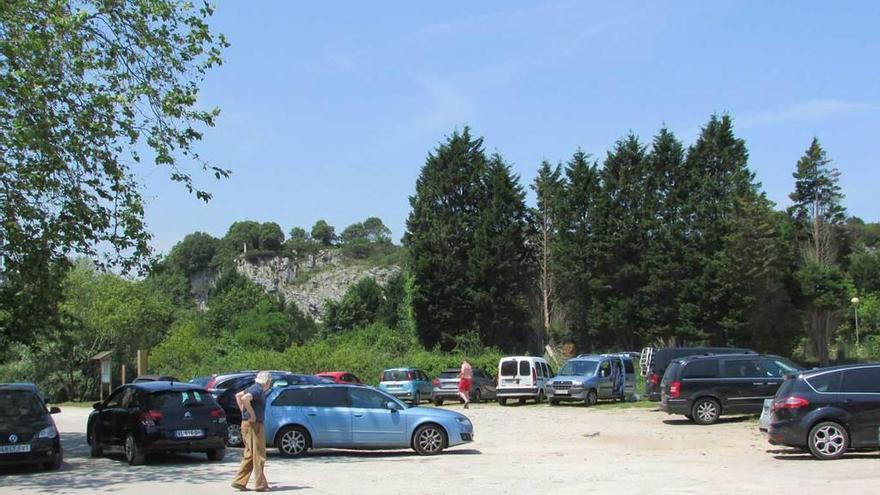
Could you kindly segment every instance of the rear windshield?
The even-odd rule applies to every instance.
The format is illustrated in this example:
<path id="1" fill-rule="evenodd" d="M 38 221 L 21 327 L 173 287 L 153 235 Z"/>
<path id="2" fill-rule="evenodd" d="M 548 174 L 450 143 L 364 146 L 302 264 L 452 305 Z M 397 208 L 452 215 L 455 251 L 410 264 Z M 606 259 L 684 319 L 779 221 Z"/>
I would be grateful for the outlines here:
<path id="1" fill-rule="evenodd" d="M 213 405 L 213 400 L 210 394 L 204 394 L 199 391 L 165 391 L 151 394 L 148 397 L 148 407 L 151 409 L 170 409 L 188 407 L 200 407 L 209 405 Z"/>
<path id="2" fill-rule="evenodd" d="M 412 372 L 405 371 L 401 370 L 391 370 L 383 372 L 382 381 L 405 381 L 412 380 L 413 378 Z"/>
<path id="3" fill-rule="evenodd" d="M 440 379 L 449 379 L 458 378 L 459 373 L 458 369 L 454 371 L 443 371 L 439 376 Z"/>
<path id="4" fill-rule="evenodd" d="M 558 374 L 561 376 L 594 376 L 598 363 L 597 361 L 587 361 L 577 360 L 579 361 L 570 360 L 560 369 Z"/>
<path id="5" fill-rule="evenodd" d="M 664 374 L 662 378 L 663 382 L 676 379 L 678 372 L 681 367 L 681 361 L 674 361 L 669 365 Z"/>
<path id="6" fill-rule="evenodd" d="M 780 386 L 776 393 L 776 397 L 784 397 L 790 394 L 794 386 L 796 381 L 796 377 L 791 376 L 786 378 Z"/>
<path id="7" fill-rule="evenodd" d="M 23 390 L 2 390 L 0 393 L 0 417 L 8 418 L 42 416 L 45 412 L 38 398 L 31 391 Z"/>
<path id="8" fill-rule="evenodd" d="M 509 360 L 501 362 L 501 369 L 500 374 L 503 376 L 516 376 L 517 372 L 517 360 Z"/>

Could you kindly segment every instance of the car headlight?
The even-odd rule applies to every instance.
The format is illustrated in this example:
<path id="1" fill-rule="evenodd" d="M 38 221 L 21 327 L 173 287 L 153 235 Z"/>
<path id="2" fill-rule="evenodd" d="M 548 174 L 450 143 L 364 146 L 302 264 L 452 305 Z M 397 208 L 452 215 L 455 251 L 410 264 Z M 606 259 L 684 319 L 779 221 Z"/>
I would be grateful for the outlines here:
<path id="1" fill-rule="evenodd" d="M 584 384 L 583 382 L 579 382 L 576 381 L 572 382 L 572 387 L 581 388 L 585 385 Z"/>
<path id="2" fill-rule="evenodd" d="M 41 430 L 38 435 L 38 438 L 46 438 L 51 439 L 55 438 L 58 434 L 57 430 L 54 426 L 50 426 Z"/>
<path id="3" fill-rule="evenodd" d="M 468 418 L 464 417 L 458 417 L 460 418 L 456 418 L 456 419 L 460 425 L 465 426 L 472 426 L 471 422 Z"/>

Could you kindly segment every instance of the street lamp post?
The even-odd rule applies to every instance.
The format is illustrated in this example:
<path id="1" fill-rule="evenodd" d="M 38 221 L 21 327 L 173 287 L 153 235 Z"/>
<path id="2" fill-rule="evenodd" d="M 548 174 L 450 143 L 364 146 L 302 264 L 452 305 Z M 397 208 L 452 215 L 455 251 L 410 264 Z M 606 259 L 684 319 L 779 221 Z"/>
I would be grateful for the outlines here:
<path id="1" fill-rule="evenodd" d="M 858 310 L 858 306 L 861 300 L 857 297 L 854 297 L 850 300 L 854 307 L 855 325 L 856 345 L 859 346 L 859 327 Z"/>

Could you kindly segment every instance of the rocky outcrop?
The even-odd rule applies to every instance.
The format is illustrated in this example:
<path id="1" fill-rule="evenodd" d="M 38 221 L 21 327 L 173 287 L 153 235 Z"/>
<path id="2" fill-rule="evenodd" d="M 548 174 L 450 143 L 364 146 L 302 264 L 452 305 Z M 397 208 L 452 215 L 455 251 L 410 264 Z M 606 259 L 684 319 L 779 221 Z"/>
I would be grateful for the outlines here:
<path id="1" fill-rule="evenodd" d="M 339 251 L 324 251 L 304 261 L 296 261 L 286 257 L 271 257 L 248 260 L 242 257 L 236 260 L 236 270 L 261 287 L 268 293 L 277 295 L 289 303 L 293 303 L 304 313 L 317 320 L 322 317 L 326 300 L 340 301 L 349 288 L 364 278 L 372 278 L 381 285 L 385 285 L 389 279 L 401 271 L 400 266 L 369 266 L 347 263 Z M 207 271 L 197 275 L 191 279 L 191 288 L 198 305 L 202 309 L 206 309 L 208 293 L 219 275 L 213 271 Z"/>

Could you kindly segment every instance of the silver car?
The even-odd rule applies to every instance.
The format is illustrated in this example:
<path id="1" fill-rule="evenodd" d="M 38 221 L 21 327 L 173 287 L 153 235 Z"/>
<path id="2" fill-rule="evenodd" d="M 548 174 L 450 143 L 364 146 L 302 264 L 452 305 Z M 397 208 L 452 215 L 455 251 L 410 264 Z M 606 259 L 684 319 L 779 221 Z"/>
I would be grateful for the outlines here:
<path id="1" fill-rule="evenodd" d="M 635 376 L 632 358 L 625 354 L 605 354 L 603 355 L 581 355 L 566 362 L 555 377 L 547 382 L 547 397 L 550 404 L 555 405 L 563 401 L 575 401 L 582 402 L 588 405 L 594 405 L 600 400 L 632 400 L 635 396 Z"/>
<path id="2" fill-rule="evenodd" d="M 437 406 L 441 406 L 445 400 L 461 401 L 458 392 L 460 370 L 456 368 L 451 368 L 442 371 L 438 378 L 433 381 L 432 402 Z M 494 400 L 496 397 L 496 383 L 494 379 L 483 370 L 478 368 L 474 368 L 470 395 L 471 401 L 478 403 L 484 400 Z"/>

